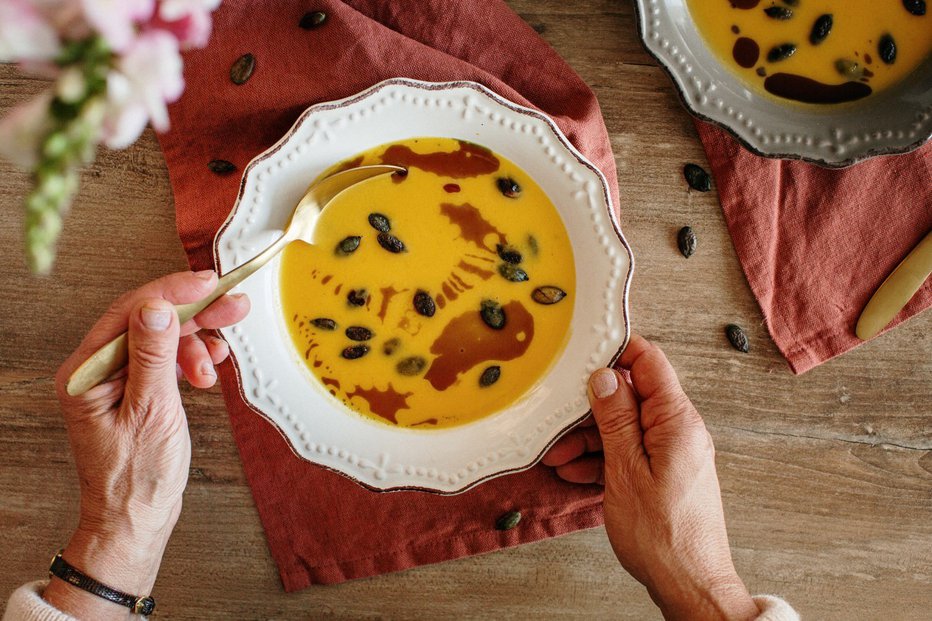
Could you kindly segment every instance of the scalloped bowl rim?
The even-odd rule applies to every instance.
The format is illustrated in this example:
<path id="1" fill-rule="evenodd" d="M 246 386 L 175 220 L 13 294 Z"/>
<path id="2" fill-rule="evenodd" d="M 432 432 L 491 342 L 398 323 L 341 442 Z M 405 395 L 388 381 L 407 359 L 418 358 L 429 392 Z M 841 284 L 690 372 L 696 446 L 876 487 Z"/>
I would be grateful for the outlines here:
<path id="1" fill-rule="evenodd" d="M 277 293 L 279 259 L 236 289 L 253 294 L 253 311 L 241 324 L 220 331 L 229 345 L 240 395 L 248 407 L 274 425 L 296 456 L 348 477 L 370 490 L 381 492 L 412 490 L 444 494 L 459 494 L 488 479 L 532 468 L 555 441 L 590 413 L 585 398 L 585 378 L 594 368 L 614 364 L 630 338 L 628 299 L 634 264 L 632 252 L 622 233 L 604 175 L 575 148 L 546 114 L 511 102 L 478 83 L 464 81 L 440 83 L 394 78 L 377 84 L 352 97 L 309 106 L 279 141 L 254 159 L 245 168 L 234 207 L 214 238 L 214 266 L 223 274 L 275 239 L 288 215 L 261 209 L 261 205 L 282 203 L 262 197 L 277 191 L 289 193 L 293 204 L 303 192 L 300 185 L 284 190 L 286 177 L 277 185 L 270 182 L 277 170 L 301 165 L 301 155 L 319 140 L 330 140 L 351 121 L 362 125 L 378 106 L 420 103 L 427 108 L 419 114 L 443 113 L 462 107 L 463 127 L 469 127 L 468 117 L 486 115 L 487 122 L 539 141 L 561 166 L 557 171 L 577 180 L 571 195 L 579 202 L 585 201 L 591 213 L 574 213 L 573 225 L 566 217 L 577 205 L 564 205 L 552 196 L 570 235 L 591 235 L 612 259 L 581 273 L 580 250 L 574 240 L 578 293 L 589 273 L 608 274 L 601 324 L 593 326 L 599 340 L 578 327 L 582 295 L 576 297 L 569 343 L 537 386 L 509 408 L 469 424 L 437 431 L 414 431 L 372 422 L 331 401 L 330 413 L 338 413 L 351 430 L 377 435 L 387 429 L 413 444 L 426 434 L 453 434 L 510 418 L 519 429 L 518 409 L 534 409 L 549 401 L 543 385 L 565 381 L 554 374 L 567 365 L 566 358 L 579 333 L 585 332 L 595 347 L 578 376 L 575 399 L 550 415 L 527 438 L 510 437 L 500 439 L 502 460 L 479 458 L 443 472 L 435 465 L 395 464 L 393 455 L 360 454 L 354 449 L 318 441 L 295 410 L 295 385 L 279 384 L 264 371 L 257 354 L 286 350 L 300 363 L 283 325 Z M 257 309 L 266 316 L 277 315 L 278 337 L 251 342 L 251 336 L 273 328 L 255 326 Z M 516 158 L 503 138 L 499 145 L 476 140 L 505 156 L 526 170 L 543 166 Z M 317 175 L 331 164 L 366 148 L 346 147 L 343 142 L 332 150 L 345 150 L 314 165 Z M 404 131 L 406 137 L 433 135 L 464 138 L 456 128 L 446 132 Z M 324 390 L 301 362 L 300 369 L 308 387 L 319 392 Z M 265 217 L 267 227 L 251 235 L 244 233 Z M 545 190 L 558 182 L 532 175 Z M 366 136 L 370 147 L 392 141 Z M 286 396 L 272 394 L 270 387 L 289 392 Z M 419 117 L 426 127 L 433 122 L 429 117 Z M 483 122 L 472 129 L 489 131 Z M 589 225 L 593 232 L 578 233 Z M 620 300 L 609 299 L 616 292 Z M 363 439 L 350 435 L 352 442 Z"/>

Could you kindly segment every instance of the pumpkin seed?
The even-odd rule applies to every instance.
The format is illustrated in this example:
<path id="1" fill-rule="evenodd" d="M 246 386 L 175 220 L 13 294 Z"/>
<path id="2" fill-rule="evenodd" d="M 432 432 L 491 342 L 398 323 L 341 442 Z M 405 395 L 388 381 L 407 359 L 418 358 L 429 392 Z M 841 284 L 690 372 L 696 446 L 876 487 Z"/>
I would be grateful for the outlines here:
<path id="1" fill-rule="evenodd" d="M 520 264 L 523 260 L 521 253 L 513 247 L 501 244 L 497 244 L 496 249 L 498 254 L 503 261 L 513 264 Z"/>
<path id="2" fill-rule="evenodd" d="M 772 6 L 764 9 L 765 14 L 772 19 L 781 20 L 788 20 L 792 18 L 793 14 L 792 10 L 784 7 Z"/>
<path id="3" fill-rule="evenodd" d="M 347 347 L 341 352 L 341 356 L 345 359 L 350 360 L 358 359 L 366 355 L 369 351 L 369 347 L 366 345 L 356 345 Z"/>
<path id="4" fill-rule="evenodd" d="M 378 231 L 383 232 L 389 232 L 391 228 L 390 220 L 384 215 L 380 213 L 371 213 L 368 217 L 368 221 L 371 226 Z"/>
<path id="5" fill-rule="evenodd" d="M 230 72 L 230 78 L 233 83 L 237 85 L 241 85 L 248 81 L 253 73 L 256 63 L 255 57 L 250 53 L 246 53 L 236 60 L 231 67 Z"/>
<path id="6" fill-rule="evenodd" d="M 889 65 L 894 63 L 896 59 L 897 51 L 895 40 L 888 32 L 881 37 L 878 43 L 878 51 L 881 59 L 884 63 Z"/>
<path id="7" fill-rule="evenodd" d="M 524 282 L 530 279 L 526 271 L 510 263 L 503 263 L 499 265 L 498 270 L 501 276 L 512 282 Z"/>
<path id="8" fill-rule="evenodd" d="M 393 338 L 386 341 L 383 345 L 383 352 L 386 356 L 390 356 L 394 354 L 400 346 L 401 342 L 399 338 Z"/>
<path id="9" fill-rule="evenodd" d="M 336 254 L 345 256 L 353 253 L 359 248 L 361 240 L 361 236 L 348 236 L 339 242 L 335 251 Z"/>
<path id="10" fill-rule="evenodd" d="M 527 239 L 527 243 L 529 248 L 531 252 L 535 256 L 539 254 L 539 244 L 537 239 L 533 235 L 529 235 Z"/>
<path id="11" fill-rule="evenodd" d="M 503 531 L 511 530 L 517 526 L 520 521 L 522 516 L 520 512 L 516 511 L 509 511 L 499 517 L 496 521 L 495 526 L 496 530 Z"/>
<path id="12" fill-rule="evenodd" d="M 827 38 L 831 31 L 833 26 L 833 18 L 832 14 L 823 14 L 817 18 L 811 30 L 809 39 L 811 44 L 817 45 L 824 41 Z"/>
<path id="13" fill-rule="evenodd" d="M 306 30 L 311 30 L 322 26 L 327 20 L 327 13 L 320 11 L 310 11 L 303 15 L 299 22 L 299 27 Z"/>
<path id="14" fill-rule="evenodd" d="M 502 177 L 497 179 L 496 184 L 498 189 L 505 197 L 512 198 L 518 198 L 522 191 L 521 186 L 513 179 L 509 177 Z"/>
<path id="15" fill-rule="evenodd" d="M 367 289 L 363 288 L 359 289 L 352 289 L 347 295 L 347 300 L 350 305 L 359 307 L 363 306 L 367 303 L 369 296 Z"/>
<path id="16" fill-rule="evenodd" d="M 228 161 L 220 159 L 216 159 L 208 162 L 208 169 L 215 174 L 220 175 L 226 175 L 234 172 L 238 169 L 234 164 Z"/>
<path id="17" fill-rule="evenodd" d="M 864 74 L 864 68 L 856 61 L 848 59 L 839 59 L 834 64 L 836 71 L 841 75 L 849 79 L 854 80 L 861 78 Z"/>
<path id="18" fill-rule="evenodd" d="M 735 324 L 728 324 L 725 330 L 728 340 L 735 349 L 743 353 L 748 353 L 750 348 L 748 339 L 743 329 Z"/>
<path id="19" fill-rule="evenodd" d="M 503 329 L 506 323 L 506 316 L 504 311 L 500 304 L 492 300 L 484 300 L 481 304 L 480 313 L 482 320 L 491 328 L 497 330 Z"/>
<path id="20" fill-rule="evenodd" d="M 921 16 L 925 15 L 926 11 L 926 4 L 925 0 L 903 0 L 903 4 L 905 9 L 910 13 L 917 16 Z"/>
<path id="21" fill-rule="evenodd" d="M 693 163 L 689 163 L 684 166 L 683 173 L 688 185 L 693 189 L 702 192 L 707 192 L 711 190 L 711 176 L 701 167 Z"/>
<path id="22" fill-rule="evenodd" d="M 356 341 L 369 341 L 373 336 L 372 331 L 367 328 L 360 326 L 350 326 L 345 331 L 346 336 L 351 340 Z"/>
<path id="23" fill-rule="evenodd" d="M 774 47 L 768 52 L 767 59 L 771 63 L 783 61 L 794 55 L 797 50 L 796 45 L 791 43 L 785 43 Z"/>
<path id="24" fill-rule="evenodd" d="M 399 361 L 396 367 L 397 372 L 402 375 L 411 377 L 419 375 L 423 372 L 427 365 L 427 362 L 425 358 L 418 356 L 412 356 Z"/>
<path id="25" fill-rule="evenodd" d="M 532 299 L 536 302 L 543 305 L 552 305 L 557 303 L 564 299 L 566 295 L 565 291 L 555 286 L 543 286 L 535 289 L 532 294 Z"/>
<path id="26" fill-rule="evenodd" d="M 405 244 L 400 240 L 398 238 L 387 232 L 380 232 L 377 239 L 379 243 L 383 248 L 392 253 L 400 253 L 406 250 Z"/>
<path id="27" fill-rule="evenodd" d="M 436 311 L 436 305 L 434 300 L 430 294 L 423 290 L 418 290 L 413 299 L 413 303 L 416 311 L 419 314 L 426 317 L 433 317 Z"/>
<path id="28" fill-rule="evenodd" d="M 693 230 L 688 225 L 679 230 L 677 240 L 679 250 L 684 257 L 688 258 L 694 254 L 697 246 L 697 238 Z"/>
<path id="29" fill-rule="evenodd" d="M 322 317 L 313 319 L 310 323 L 314 326 L 321 330 L 328 331 L 334 331 L 337 325 L 335 321 L 329 318 L 324 318 Z"/>
<path id="30" fill-rule="evenodd" d="M 496 383 L 500 378 L 501 374 L 501 370 L 500 366 L 494 365 L 486 368 L 481 375 L 479 381 L 480 387 L 489 387 Z"/>

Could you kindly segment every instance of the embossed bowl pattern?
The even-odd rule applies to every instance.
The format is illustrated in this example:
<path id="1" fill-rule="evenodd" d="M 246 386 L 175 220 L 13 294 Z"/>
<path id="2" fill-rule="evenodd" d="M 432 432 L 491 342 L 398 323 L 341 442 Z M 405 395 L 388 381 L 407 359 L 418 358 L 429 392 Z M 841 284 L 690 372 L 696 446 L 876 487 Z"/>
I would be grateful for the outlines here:
<path id="1" fill-rule="evenodd" d="M 561 214 L 574 249 L 577 273 L 574 316 L 566 348 L 545 377 L 513 406 L 473 423 L 454 428 L 428 431 L 394 428 L 358 415 L 329 395 L 306 368 L 292 344 L 280 309 L 278 259 L 240 287 L 253 300 L 253 310 L 241 324 L 223 330 L 237 371 L 240 392 L 247 404 L 277 427 L 298 456 L 341 473 L 374 490 L 414 489 L 448 494 L 461 492 L 487 479 L 533 466 L 552 443 L 587 415 L 586 380 L 591 371 L 614 362 L 629 338 L 627 296 L 633 267 L 631 251 L 620 230 L 603 174 L 577 151 L 547 116 L 503 99 L 479 84 L 469 82 L 431 83 L 393 78 L 345 100 L 311 106 L 279 142 L 253 160 L 245 170 L 237 202 L 214 242 L 216 269 L 226 273 L 276 239 L 309 181 L 335 163 L 379 144 L 420 136 L 450 137 L 483 144 L 520 165 L 546 192 Z"/>
<path id="2" fill-rule="evenodd" d="M 856 102 L 827 106 L 806 105 L 786 102 L 758 93 L 722 64 L 706 45 L 691 18 L 685 0 L 634 0 L 639 35 L 645 47 L 669 75 L 683 104 L 691 114 L 725 129 L 750 151 L 766 157 L 804 160 L 826 167 L 841 168 L 874 156 L 904 153 L 922 146 L 932 135 L 932 60 L 928 60 L 900 84 Z"/>

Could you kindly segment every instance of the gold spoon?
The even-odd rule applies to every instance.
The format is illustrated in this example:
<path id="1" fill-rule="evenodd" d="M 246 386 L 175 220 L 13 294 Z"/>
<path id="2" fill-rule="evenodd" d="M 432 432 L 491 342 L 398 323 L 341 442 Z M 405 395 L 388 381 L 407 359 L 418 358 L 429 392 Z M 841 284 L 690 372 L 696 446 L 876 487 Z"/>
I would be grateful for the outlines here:
<path id="1" fill-rule="evenodd" d="M 312 184 L 297 205 L 286 229 L 281 237 L 255 257 L 221 277 L 214 292 L 203 300 L 189 304 L 175 306 L 181 324 L 185 323 L 260 269 L 292 242 L 298 240 L 311 244 L 316 225 L 322 210 L 337 196 L 355 185 L 372 178 L 388 174 L 405 172 L 404 168 L 386 165 L 374 165 L 355 168 L 333 174 Z M 70 396 L 78 396 L 103 382 L 126 364 L 128 359 L 127 333 L 126 331 L 99 349 L 72 373 L 65 388 Z"/>

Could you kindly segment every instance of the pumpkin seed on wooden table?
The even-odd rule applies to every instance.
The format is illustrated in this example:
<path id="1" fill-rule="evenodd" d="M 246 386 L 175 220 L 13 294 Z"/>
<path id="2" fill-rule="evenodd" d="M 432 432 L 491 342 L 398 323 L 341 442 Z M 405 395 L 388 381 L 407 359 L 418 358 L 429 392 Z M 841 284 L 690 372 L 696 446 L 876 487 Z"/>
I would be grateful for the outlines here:
<path id="1" fill-rule="evenodd" d="M 511 530 L 517 526 L 522 517 L 521 513 L 518 511 L 509 511 L 499 517 L 496 521 L 495 526 L 496 530 L 503 531 Z"/>
<path id="2" fill-rule="evenodd" d="M 373 335 L 372 331 L 367 328 L 360 326 L 351 326 L 345 329 L 345 334 L 350 340 L 357 341 L 367 341 L 372 339 Z"/>
<path id="3" fill-rule="evenodd" d="M 697 238 L 692 228 L 688 226 L 684 226 L 680 230 L 677 237 L 678 247 L 681 253 L 685 258 L 689 258 L 695 253 L 697 246 Z"/>
<path id="4" fill-rule="evenodd" d="M 564 299 L 566 295 L 565 291 L 556 286 L 543 286 L 535 289 L 532 293 L 532 299 L 539 304 L 546 305 L 552 305 L 557 303 Z"/>
<path id="5" fill-rule="evenodd" d="M 529 280 L 529 277 L 526 271 L 519 267 L 511 263 L 503 263 L 499 265 L 498 270 L 501 276 L 507 280 L 513 282 L 524 282 Z"/>
<path id="6" fill-rule="evenodd" d="M 210 161 L 207 166 L 212 173 L 219 175 L 226 175 L 234 172 L 238 169 L 234 164 L 226 160 L 218 159 Z"/>
<path id="7" fill-rule="evenodd" d="M 480 313 L 482 319 L 486 325 L 495 330 L 500 330 L 504 328 L 507 320 L 504 310 L 499 303 L 492 300 L 485 300 L 481 302 Z"/>
<path id="8" fill-rule="evenodd" d="M 391 229 L 391 223 L 387 216 L 380 213 L 371 213 L 368 217 L 368 221 L 371 226 L 378 231 L 388 233 Z"/>
<path id="9" fill-rule="evenodd" d="M 359 248 L 361 240 L 361 236 L 348 236 L 339 242 L 335 251 L 339 255 L 348 255 L 353 253 Z"/>
<path id="10" fill-rule="evenodd" d="M 405 244 L 399 239 L 393 235 L 387 232 L 380 232 L 377 238 L 380 245 L 386 250 L 392 253 L 396 254 L 404 252 L 406 248 Z"/>
<path id="11" fill-rule="evenodd" d="M 419 314 L 426 317 L 433 317 L 436 312 L 436 304 L 432 296 L 427 292 L 423 290 L 418 290 L 413 299 L 413 304 L 416 311 Z"/>
<path id="12" fill-rule="evenodd" d="M 399 374 L 411 377 L 419 375 L 423 372 L 427 365 L 427 362 L 425 358 L 418 356 L 411 356 L 398 362 L 396 369 Z"/>
<path id="13" fill-rule="evenodd" d="M 743 353 L 748 353 L 750 348 L 749 341 L 746 334 L 742 328 L 735 324 L 728 324 L 725 329 L 726 335 L 733 348 Z"/>
<path id="14" fill-rule="evenodd" d="M 334 331 L 337 325 L 333 319 L 320 317 L 311 320 L 311 324 L 319 329 L 326 331 Z"/>
<path id="15" fill-rule="evenodd" d="M 366 345 L 355 345 L 347 347 L 341 352 L 341 356 L 345 359 L 350 360 L 358 359 L 368 354 L 370 348 Z"/>
<path id="16" fill-rule="evenodd" d="M 690 188 L 702 192 L 707 192 L 711 190 L 711 176 L 701 167 L 693 163 L 689 163 L 684 166 L 683 173 L 686 180 Z"/>
<path id="17" fill-rule="evenodd" d="M 311 30 L 322 26 L 327 20 L 327 13 L 320 11 L 310 11 L 305 13 L 299 21 L 299 27 L 306 30 Z"/>
<path id="18" fill-rule="evenodd" d="M 816 19 L 811 30 L 809 39 L 811 44 L 817 45 L 823 42 L 829 35 L 833 27 L 833 18 L 832 14 L 823 14 Z"/>
<path id="19" fill-rule="evenodd" d="M 240 86 L 249 80 L 255 69 L 256 61 L 255 57 L 250 53 L 246 53 L 236 60 L 231 67 L 230 72 L 230 78 L 233 83 Z"/>
<path id="20" fill-rule="evenodd" d="M 501 370 L 500 366 L 494 365 L 486 368 L 481 375 L 479 381 L 480 387 L 489 387 L 496 383 L 501 378 Z"/>

